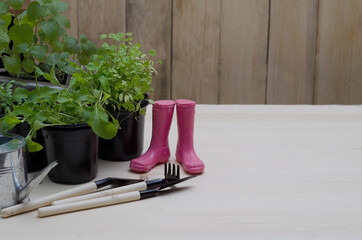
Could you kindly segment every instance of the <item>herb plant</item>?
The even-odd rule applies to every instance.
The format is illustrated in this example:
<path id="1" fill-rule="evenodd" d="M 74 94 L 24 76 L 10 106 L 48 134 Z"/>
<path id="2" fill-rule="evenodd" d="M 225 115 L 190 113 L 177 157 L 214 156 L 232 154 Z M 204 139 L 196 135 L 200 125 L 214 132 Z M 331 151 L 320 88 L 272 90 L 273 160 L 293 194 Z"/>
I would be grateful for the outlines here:
<path id="1" fill-rule="evenodd" d="M 68 6 L 67 4 L 58 0 L 42 0 L 32 1 L 28 6 L 26 10 L 20 13 L 20 11 L 10 11 L 11 6 L 15 10 L 19 10 L 23 8 L 24 0 L 8 0 L 0 2 L 0 56 L 4 64 L 5 69 L 11 74 L 19 75 L 35 75 L 36 78 L 43 72 L 49 73 L 54 66 L 56 75 L 60 75 L 66 73 L 70 74 L 74 72 L 73 67 L 69 65 L 68 59 L 77 59 L 82 64 L 87 64 L 90 58 L 96 51 L 96 46 L 83 35 L 80 39 L 80 43 L 73 37 L 67 35 L 65 28 L 70 28 L 70 21 L 62 13 L 67 10 Z"/>
<path id="2" fill-rule="evenodd" d="M 75 89 L 89 88 L 104 92 L 106 96 L 104 104 L 107 110 L 113 113 L 122 110 L 133 112 L 139 112 L 143 115 L 145 110 L 141 108 L 141 102 L 145 97 L 145 93 L 152 91 L 151 86 L 151 79 L 156 72 L 154 68 L 154 62 L 147 58 L 149 57 L 140 50 L 140 43 L 132 44 L 132 33 L 119 33 L 115 34 L 104 34 L 99 37 L 102 39 L 109 39 L 113 40 L 114 44 L 103 43 L 101 47 L 91 59 L 84 69 L 73 63 L 73 67 L 77 69 L 77 72 L 73 74 L 73 77 L 70 82 L 70 86 Z M 155 51 L 151 50 L 148 55 L 155 56 Z M 152 103 L 152 100 L 147 100 Z"/>
<path id="3" fill-rule="evenodd" d="M 44 127 L 55 125 L 63 125 L 87 123 L 98 136 L 107 139 L 111 139 L 116 135 L 119 124 L 117 120 L 112 117 L 103 107 L 109 96 L 101 90 L 96 89 L 84 88 L 76 89 L 66 88 L 60 84 L 56 77 L 54 67 L 50 73 L 44 73 L 44 77 L 48 79 L 51 83 L 61 86 L 63 89 L 56 89 L 47 87 L 37 88 L 31 91 L 23 90 L 24 101 L 20 104 L 13 106 L 13 110 L 0 120 L 2 131 L 6 132 L 11 129 L 17 124 L 23 122 L 27 122 L 30 126 L 30 130 L 28 136 L 26 137 L 27 147 L 30 152 L 41 150 L 42 146 L 31 139 L 36 137 L 36 131 Z"/>
<path id="4" fill-rule="evenodd" d="M 14 104 L 18 102 L 22 103 L 26 95 L 27 90 L 21 87 L 15 88 L 16 83 L 13 79 L 9 82 L 0 84 L 0 114 L 5 114 L 10 113 L 13 109 Z M 16 84 L 19 85 L 19 83 Z"/>
<path id="5" fill-rule="evenodd" d="M 13 86 L 15 81 L 13 79 L 11 82 L 5 83 L 0 84 L 0 114 L 5 114 L 10 112 L 14 109 L 12 108 L 13 104 Z"/>

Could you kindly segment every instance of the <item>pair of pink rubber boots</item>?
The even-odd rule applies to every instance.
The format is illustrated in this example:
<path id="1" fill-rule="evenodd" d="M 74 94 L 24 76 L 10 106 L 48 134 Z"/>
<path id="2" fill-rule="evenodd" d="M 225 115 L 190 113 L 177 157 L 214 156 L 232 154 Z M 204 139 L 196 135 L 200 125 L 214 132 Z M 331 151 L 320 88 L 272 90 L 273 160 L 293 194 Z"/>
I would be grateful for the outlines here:
<path id="1" fill-rule="evenodd" d="M 130 167 L 133 170 L 139 172 L 147 172 L 153 168 L 156 164 L 165 163 L 170 159 L 170 151 L 168 141 L 168 137 L 175 105 L 176 104 L 178 131 L 178 139 L 176 153 L 176 160 L 181 163 L 186 172 L 195 174 L 198 173 L 202 173 L 204 169 L 204 164 L 195 153 L 193 139 L 194 126 L 195 108 L 196 103 L 192 100 L 180 99 L 175 101 L 169 100 L 157 100 L 153 106 L 152 127 L 152 137 L 150 146 L 145 154 L 138 158 L 131 160 Z"/>

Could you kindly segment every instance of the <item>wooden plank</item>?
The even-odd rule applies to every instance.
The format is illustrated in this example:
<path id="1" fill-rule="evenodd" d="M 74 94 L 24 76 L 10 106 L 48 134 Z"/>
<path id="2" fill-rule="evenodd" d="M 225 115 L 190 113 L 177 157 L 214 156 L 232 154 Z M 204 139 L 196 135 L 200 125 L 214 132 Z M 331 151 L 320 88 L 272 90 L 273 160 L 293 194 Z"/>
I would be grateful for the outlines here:
<path id="1" fill-rule="evenodd" d="M 68 10 L 65 12 L 64 13 L 65 16 L 70 19 L 71 27 L 70 29 L 67 29 L 67 33 L 72 36 L 76 38 L 80 37 L 78 35 L 78 0 L 61 0 L 64 2 L 68 4 Z"/>
<path id="2" fill-rule="evenodd" d="M 132 32 L 134 41 L 140 43 L 142 47 L 142 51 L 147 52 L 151 49 L 155 49 L 157 53 L 155 60 L 156 66 L 155 66 L 158 73 L 152 80 L 152 87 L 155 93 L 151 93 L 151 98 L 155 100 L 164 99 L 171 99 L 171 22 L 172 2 L 168 0 L 133 0 L 131 1 L 127 1 L 126 13 L 127 17 L 127 32 Z M 163 64 L 158 64 L 160 59 Z"/>
<path id="3" fill-rule="evenodd" d="M 82 0 L 78 2 L 78 12 L 79 35 L 84 34 L 91 40 L 95 42 L 99 46 L 103 41 L 99 40 L 99 35 L 106 33 L 110 33 L 125 32 L 126 28 L 125 23 L 125 0 L 105 0 L 101 1 L 97 0 Z"/>
<path id="4" fill-rule="evenodd" d="M 266 71 L 268 28 L 269 0 L 253 0 L 255 1 L 245 0 L 236 1 L 230 0 L 222 0 L 221 34 L 220 87 L 220 103 L 248 103 L 253 104 L 258 103 L 260 104 L 265 103 L 266 79 Z"/>
<path id="5" fill-rule="evenodd" d="M 269 51 L 267 90 L 267 104 L 313 104 L 315 66 L 318 12 L 318 0 L 300 0 L 296 1 L 284 0 L 271 0 Z"/>
<path id="6" fill-rule="evenodd" d="M 320 104 L 362 104 L 362 35 L 362 0 L 320 0 L 319 13 L 319 28 L 318 51 L 316 80 L 315 103 Z"/>
<path id="7" fill-rule="evenodd" d="M 173 30 L 172 49 L 173 53 L 172 66 L 172 99 L 184 98 L 191 99 L 199 103 L 218 103 L 219 62 L 219 40 L 220 18 L 220 0 L 173 0 Z"/>

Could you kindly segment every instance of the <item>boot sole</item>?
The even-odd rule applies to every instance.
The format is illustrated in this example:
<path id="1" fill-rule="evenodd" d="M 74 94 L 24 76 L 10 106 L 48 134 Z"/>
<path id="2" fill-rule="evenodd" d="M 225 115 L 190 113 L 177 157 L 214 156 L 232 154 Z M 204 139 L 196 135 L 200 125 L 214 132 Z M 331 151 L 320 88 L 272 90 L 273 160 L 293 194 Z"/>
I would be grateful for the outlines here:
<path id="1" fill-rule="evenodd" d="M 130 168 L 134 171 L 139 172 L 147 172 L 149 171 L 157 165 L 159 164 L 163 164 L 167 162 L 168 162 L 169 158 L 165 159 L 163 159 L 157 162 L 152 165 L 148 166 L 142 165 L 135 163 L 131 162 L 130 164 Z"/>
<path id="2" fill-rule="evenodd" d="M 203 173 L 203 172 L 205 168 L 206 167 L 200 167 L 188 168 L 184 166 L 182 161 L 181 158 L 176 155 L 176 159 L 178 163 L 179 162 L 183 167 L 185 171 L 192 174 L 196 174 Z"/>

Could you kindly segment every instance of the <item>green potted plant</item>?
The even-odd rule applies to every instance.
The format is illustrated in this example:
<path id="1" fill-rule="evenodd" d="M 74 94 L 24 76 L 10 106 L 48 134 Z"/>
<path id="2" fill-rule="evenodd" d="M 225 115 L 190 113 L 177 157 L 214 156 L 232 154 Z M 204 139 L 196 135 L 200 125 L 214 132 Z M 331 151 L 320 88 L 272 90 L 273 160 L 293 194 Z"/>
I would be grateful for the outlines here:
<path id="1" fill-rule="evenodd" d="M 0 118 L 6 116 L 6 114 L 11 113 L 14 109 L 14 105 L 23 103 L 28 94 L 28 90 L 21 87 L 16 88 L 15 86 L 20 84 L 12 80 L 8 82 L 0 84 Z M 44 168 L 47 164 L 45 152 L 44 149 L 36 152 L 32 152 L 26 151 L 25 155 L 27 171 L 32 172 L 40 170 Z M 4 124 L 4 128 L 13 128 L 10 133 L 14 133 L 26 137 L 29 132 L 30 126 L 25 122 L 21 122 L 17 119 L 9 117 L 7 117 L 6 121 L 2 121 L 2 124 Z M 36 136 L 36 141 L 42 144 L 44 143 L 44 138 L 40 135 Z M 2 125 L 0 125 L 0 132 L 2 132 Z"/>
<path id="2" fill-rule="evenodd" d="M 147 92 L 152 91 L 151 86 L 151 79 L 156 72 L 154 68 L 154 62 L 148 58 L 155 55 L 154 49 L 147 54 L 142 53 L 139 44 L 132 44 L 132 33 L 118 33 L 116 34 L 104 34 L 99 37 L 103 39 L 109 38 L 114 44 L 103 43 L 101 47 L 84 68 L 74 65 L 78 72 L 72 75 L 76 81 L 71 81 L 70 86 L 76 89 L 89 88 L 104 92 L 107 97 L 104 103 L 105 109 L 115 118 L 119 121 L 120 127 L 115 138 L 109 140 L 100 138 L 99 143 L 99 157 L 106 160 L 123 161 L 127 161 L 139 156 L 142 154 L 144 134 L 144 117 L 146 110 L 146 106 L 154 101 L 148 99 Z"/>
<path id="3" fill-rule="evenodd" d="M 62 89 L 56 89 L 47 87 L 37 88 L 31 91 L 24 92 L 25 97 L 23 102 L 13 106 L 13 110 L 0 120 L 3 132 L 6 132 L 21 122 L 27 122 L 30 126 L 29 134 L 26 136 L 27 148 L 30 152 L 42 150 L 42 146 L 33 140 L 39 132 L 40 128 L 45 140 L 45 146 L 48 163 L 58 159 L 59 165 L 48 174 L 51 181 L 70 184 L 76 184 L 89 181 L 95 177 L 97 173 L 98 136 L 109 139 L 115 136 L 118 128 L 118 121 L 108 114 L 104 107 L 108 95 L 101 90 L 86 88 L 80 89 L 66 88 L 60 84 L 55 75 L 54 67 L 50 73 L 44 73 L 43 76 L 54 84 L 62 87 Z M 77 85 L 77 79 L 73 79 L 73 83 Z"/>
<path id="4" fill-rule="evenodd" d="M 80 36 L 80 42 L 73 37 L 66 35 L 66 28 L 70 28 L 70 21 L 62 13 L 68 8 L 67 4 L 58 0 L 39 0 L 28 3 L 23 0 L 8 0 L 0 2 L 0 61 L 3 65 L 6 71 L 0 74 L 13 77 L 9 79 L 3 78 L 0 81 L 9 82 L 14 76 L 22 79 L 16 79 L 14 86 L 27 88 L 29 90 L 46 85 L 55 88 L 61 88 L 57 85 L 53 85 L 45 83 L 39 85 L 37 80 L 43 80 L 47 81 L 43 74 L 49 74 L 53 68 L 54 73 L 61 82 L 65 83 L 68 76 L 74 72 L 74 68 L 69 64 L 69 60 L 73 60 L 83 64 L 87 64 L 91 55 L 95 53 L 96 49 L 95 45 L 84 36 Z M 44 149 L 33 153 L 27 153 L 28 171 L 35 171 L 44 168 L 47 162 Z M 18 134 L 24 136 L 28 135 L 30 128 L 26 121 L 17 126 L 13 131 Z M 36 138 L 36 142 L 43 144 L 44 140 L 42 134 L 33 133 Z M 16 88 L 15 93 L 19 92 L 24 95 L 25 90 Z M 9 96 L 6 103 L 11 105 Z M 34 84 L 31 80 L 36 80 Z M 18 84 L 21 82 L 25 84 Z"/>
<path id="5" fill-rule="evenodd" d="M 70 21 L 62 13 L 69 8 L 67 4 L 58 0 L 39 0 L 30 2 L 26 9 L 24 6 L 24 0 L 9 0 L 0 2 L 0 57 L 7 72 L 12 76 L 16 76 L 24 78 L 37 78 L 41 76 L 41 73 L 50 73 L 51 69 L 55 68 L 55 73 L 62 83 L 64 83 L 68 74 L 72 74 L 74 71 L 73 67 L 69 65 L 69 60 L 77 60 L 81 64 L 87 64 L 90 58 L 96 51 L 96 46 L 83 35 L 80 39 L 80 43 L 73 37 L 67 35 L 66 28 L 70 28 Z"/>

